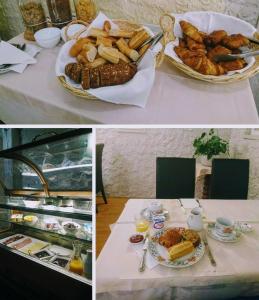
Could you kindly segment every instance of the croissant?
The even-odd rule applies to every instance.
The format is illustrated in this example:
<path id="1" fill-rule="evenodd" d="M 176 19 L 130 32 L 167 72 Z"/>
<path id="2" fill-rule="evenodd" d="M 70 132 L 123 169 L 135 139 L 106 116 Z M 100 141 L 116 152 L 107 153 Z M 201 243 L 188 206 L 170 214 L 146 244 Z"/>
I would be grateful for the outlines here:
<path id="1" fill-rule="evenodd" d="M 69 63 L 65 68 L 65 74 L 71 79 L 78 83 L 81 81 L 81 86 L 82 84 L 83 89 L 97 88 L 116 85 L 120 85 L 126 83 L 134 77 L 137 72 L 137 65 L 133 63 L 115 64 L 109 64 L 103 65 L 99 67 L 90 69 L 79 64 L 75 63 Z M 74 74 L 76 70 L 76 75 Z"/>
<path id="2" fill-rule="evenodd" d="M 244 59 L 238 59 L 238 60 L 226 62 L 220 62 L 220 64 L 219 65 L 224 68 L 224 70 L 228 72 L 231 71 L 239 70 L 244 68 L 247 64 Z"/>
<path id="3" fill-rule="evenodd" d="M 206 54 L 202 51 L 192 51 L 186 48 L 182 48 L 178 46 L 174 47 L 174 50 L 176 54 L 177 54 L 179 58 L 183 60 L 187 58 L 195 57 L 199 56 L 198 57 L 204 56 Z"/>
<path id="4" fill-rule="evenodd" d="M 184 63 L 193 69 L 200 73 L 204 75 L 210 75 L 217 76 L 224 75 L 226 72 L 222 66 L 214 63 L 209 59 L 205 56 L 197 56 L 195 57 L 190 57 L 183 60 Z"/>
<path id="5" fill-rule="evenodd" d="M 202 35 L 197 28 L 188 22 L 186 21 L 180 21 L 180 25 L 184 34 L 189 37 L 195 41 L 199 43 L 203 43 L 203 37 Z"/>
<path id="6" fill-rule="evenodd" d="M 241 47 L 246 46 L 249 44 L 249 40 L 241 34 L 233 34 L 233 35 L 225 37 L 222 42 L 223 45 L 228 48 L 233 49 L 237 49 Z"/>
<path id="7" fill-rule="evenodd" d="M 187 46 L 189 50 L 193 51 L 200 50 L 204 52 L 205 53 L 206 53 L 206 49 L 204 44 L 198 43 L 194 40 L 187 36 L 186 39 Z"/>
<path id="8" fill-rule="evenodd" d="M 219 45 L 209 51 L 208 54 L 208 58 L 213 61 L 214 61 L 214 57 L 218 55 L 227 55 L 232 53 L 232 51 L 222 46 Z"/>
<path id="9" fill-rule="evenodd" d="M 204 42 L 208 47 L 212 47 L 217 45 L 220 44 L 222 40 L 226 37 L 227 37 L 227 32 L 223 30 L 213 31 L 209 36 L 205 37 Z"/>

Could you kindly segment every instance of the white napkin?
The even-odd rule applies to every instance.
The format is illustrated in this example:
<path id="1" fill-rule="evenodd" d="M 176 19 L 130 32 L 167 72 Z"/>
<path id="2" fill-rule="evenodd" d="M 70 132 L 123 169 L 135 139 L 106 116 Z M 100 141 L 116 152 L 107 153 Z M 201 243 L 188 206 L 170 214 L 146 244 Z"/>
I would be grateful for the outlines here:
<path id="1" fill-rule="evenodd" d="M 0 65 L 5 64 L 12 64 L 14 65 L 7 69 L 10 70 L 20 73 L 23 73 L 28 64 L 35 64 L 37 61 L 33 58 L 36 54 L 40 52 L 40 48 L 34 45 L 30 45 L 30 44 L 26 45 L 26 49 L 27 50 L 23 51 L 8 43 L 3 41 L 1 41 L 0 46 Z"/>
<path id="2" fill-rule="evenodd" d="M 147 249 L 147 251 L 145 261 L 146 266 L 150 269 L 152 269 L 158 265 L 160 264 L 151 256 L 151 255 Z M 139 244 L 141 245 L 137 245 L 131 246 L 135 248 L 135 251 L 140 260 L 141 259 L 143 254 L 143 244 Z"/>
<path id="3" fill-rule="evenodd" d="M 182 204 L 185 209 L 192 209 L 196 207 L 199 207 L 199 205 L 195 199 L 188 199 L 184 198 L 186 199 L 181 199 Z"/>
<path id="4" fill-rule="evenodd" d="M 223 29 L 229 34 L 235 34 L 240 33 L 246 36 L 254 37 L 253 36 L 256 30 L 252 25 L 240 19 L 229 16 L 223 14 L 212 12 L 189 12 L 182 14 L 172 14 L 176 19 L 175 28 L 174 33 L 177 38 L 175 41 L 168 44 L 165 51 L 165 54 L 173 58 L 178 62 L 183 63 L 181 59 L 177 55 L 174 50 L 174 47 L 179 45 L 179 37 L 182 37 L 182 30 L 179 23 L 182 19 L 189 22 L 196 26 L 199 30 L 207 33 L 211 33 L 215 30 Z M 237 73 L 242 73 L 251 67 L 255 62 L 255 57 L 249 57 L 251 58 L 246 58 L 247 66 L 241 70 L 234 71 L 228 72 L 226 76 L 231 75 Z"/>
<path id="5" fill-rule="evenodd" d="M 155 55 L 152 51 L 148 51 L 138 67 L 138 71 L 134 78 L 127 83 L 122 85 L 114 86 L 88 90 L 87 92 L 95 96 L 100 99 L 117 104 L 122 104 L 135 105 L 144 108 L 146 104 L 154 82 L 155 76 Z M 75 39 L 66 43 L 61 49 L 56 62 L 56 76 L 65 76 L 67 82 L 72 86 L 79 89 L 83 89 L 80 84 L 76 84 L 67 77 L 64 72 L 66 64 L 76 62 L 75 58 L 70 57 L 69 53 L 70 47 L 75 43 Z M 92 27 L 102 28 L 104 21 L 108 20 L 111 22 L 112 28 L 117 28 L 117 25 L 115 24 L 101 12 L 98 16 L 89 27 L 88 31 L 81 35 L 86 37 L 89 31 Z"/>

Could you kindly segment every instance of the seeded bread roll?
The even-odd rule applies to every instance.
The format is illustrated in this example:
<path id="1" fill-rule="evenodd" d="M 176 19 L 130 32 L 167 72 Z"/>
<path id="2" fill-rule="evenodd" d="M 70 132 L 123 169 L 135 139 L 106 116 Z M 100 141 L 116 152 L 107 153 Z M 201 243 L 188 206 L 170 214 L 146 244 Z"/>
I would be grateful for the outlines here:
<path id="1" fill-rule="evenodd" d="M 90 84 L 90 69 L 86 68 L 85 67 L 82 71 L 82 73 L 81 84 L 83 89 L 86 90 L 90 89 L 91 85 Z"/>
<path id="2" fill-rule="evenodd" d="M 69 77 L 74 81 L 77 83 L 81 83 L 81 74 L 83 66 L 80 64 L 73 64 L 73 65 L 70 71 L 70 75 Z"/>
<path id="3" fill-rule="evenodd" d="M 109 64 L 105 65 L 104 65 L 99 68 L 100 76 L 100 82 L 101 86 L 110 86 L 123 84 L 127 82 L 133 78 L 137 71 L 137 66 L 134 64 L 120 64 L 116 65 Z"/>

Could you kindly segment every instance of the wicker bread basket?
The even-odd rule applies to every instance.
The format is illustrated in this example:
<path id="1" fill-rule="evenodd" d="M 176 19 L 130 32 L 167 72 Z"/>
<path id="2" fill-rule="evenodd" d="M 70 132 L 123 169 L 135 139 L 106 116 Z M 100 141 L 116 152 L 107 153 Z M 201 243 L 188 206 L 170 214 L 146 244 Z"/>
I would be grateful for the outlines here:
<path id="1" fill-rule="evenodd" d="M 69 91 L 75 95 L 89 100 L 100 100 L 100 99 L 89 93 L 87 91 L 75 88 L 67 83 L 65 77 L 63 76 L 59 76 L 58 78 L 62 85 Z M 112 21 L 121 29 L 130 31 L 133 30 L 137 30 L 141 28 L 143 26 L 126 20 L 117 19 Z M 78 39 L 80 34 L 82 34 L 82 32 L 72 37 L 67 36 L 68 27 L 72 25 L 73 24 L 82 24 L 86 26 L 90 26 L 87 24 L 81 21 L 73 21 L 66 27 L 65 31 L 65 35 L 68 41 L 69 40 L 73 39 Z M 164 57 L 163 53 L 159 53 L 159 55 L 157 55 L 156 62 L 157 67 L 161 64 Z M 160 51 L 163 52 L 165 47 Z"/>
<path id="2" fill-rule="evenodd" d="M 176 61 L 175 59 L 170 56 L 166 55 L 167 60 L 171 63 L 176 67 L 188 75 L 192 77 L 203 81 L 210 82 L 216 84 L 224 84 L 236 82 L 244 80 L 250 78 L 259 73 L 259 56 L 255 57 L 256 61 L 253 66 L 242 73 L 237 73 L 230 75 L 215 76 L 205 75 L 199 73 L 194 70 L 183 63 L 181 62 Z M 254 37 L 258 39 L 259 39 L 259 33 L 255 33 Z M 254 44 L 254 50 L 259 49 L 259 46 Z"/>

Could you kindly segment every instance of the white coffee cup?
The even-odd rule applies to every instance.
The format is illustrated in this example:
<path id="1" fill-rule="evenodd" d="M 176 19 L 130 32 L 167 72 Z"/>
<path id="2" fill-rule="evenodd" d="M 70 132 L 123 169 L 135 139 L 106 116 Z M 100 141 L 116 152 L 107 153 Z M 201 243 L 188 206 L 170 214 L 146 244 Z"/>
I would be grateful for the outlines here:
<path id="1" fill-rule="evenodd" d="M 149 206 L 149 209 L 152 214 L 161 214 L 163 211 L 163 206 L 161 202 L 159 201 L 152 201 Z"/>
<path id="2" fill-rule="evenodd" d="M 228 235 L 232 234 L 232 233 L 234 229 L 234 222 L 228 218 L 220 217 L 216 219 L 216 223 L 215 226 L 216 232 L 220 235 L 224 236 L 228 236 Z"/>

